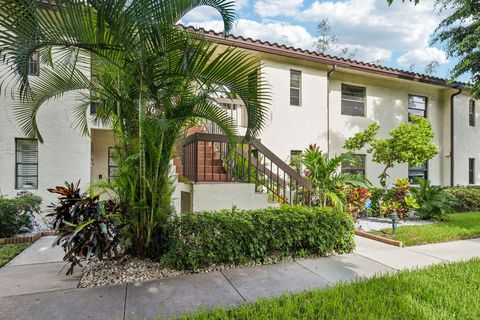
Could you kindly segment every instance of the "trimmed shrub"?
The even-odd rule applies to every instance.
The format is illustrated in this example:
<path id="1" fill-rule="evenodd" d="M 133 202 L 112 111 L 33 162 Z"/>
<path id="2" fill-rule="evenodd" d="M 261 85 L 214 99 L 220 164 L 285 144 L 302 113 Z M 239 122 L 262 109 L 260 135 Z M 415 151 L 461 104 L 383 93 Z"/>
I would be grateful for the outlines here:
<path id="1" fill-rule="evenodd" d="M 447 194 L 451 196 L 455 201 L 454 209 L 461 212 L 470 211 L 480 211 L 480 187 L 450 187 L 445 190 Z"/>
<path id="2" fill-rule="evenodd" d="M 353 219 L 346 213 L 323 207 L 315 207 L 283 206 L 279 208 L 271 208 L 252 211 L 243 211 L 229 210 L 214 212 L 186 213 L 177 218 L 168 225 L 169 243 L 169 249 L 162 259 L 167 266 L 179 269 L 196 269 L 214 264 L 229 263 L 241 264 L 250 261 L 265 261 L 268 257 L 305 256 L 312 254 L 327 255 L 334 252 L 341 253 L 351 252 L 354 248 L 354 228 Z"/>
<path id="3" fill-rule="evenodd" d="M 0 238 L 9 237 L 31 230 L 34 213 L 39 213 L 42 200 L 39 196 L 27 193 L 18 195 L 16 198 L 10 199 L 0 195 Z"/>

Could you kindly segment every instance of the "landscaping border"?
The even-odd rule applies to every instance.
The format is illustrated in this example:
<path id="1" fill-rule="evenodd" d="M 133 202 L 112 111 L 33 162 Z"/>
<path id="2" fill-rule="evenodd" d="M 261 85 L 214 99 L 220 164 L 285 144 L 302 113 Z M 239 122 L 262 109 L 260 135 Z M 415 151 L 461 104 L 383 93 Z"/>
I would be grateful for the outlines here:
<path id="1" fill-rule="evenodd" d="M 355 234 L 358 236 L 364 237 L 369 239 L 381 242 L 386 244 L 403 248 L 403 242 L 382 237 L 378 235 L 371 234 L 361 230 L 357 229 L 355 229 Z"/>
<path id="2" fill-rule="evenodd" d="M 44 236 L 52 236 L 56 234 L 56 232 L 54 231 L 45 231 L 43 232 L 39 232 L 32 236 L 26 237 L 18 237 L 4 238 L 0 238 L 0 245 L 9 244 L 14 244 L 30 242 L 33 243 L 39 239 Z"/>

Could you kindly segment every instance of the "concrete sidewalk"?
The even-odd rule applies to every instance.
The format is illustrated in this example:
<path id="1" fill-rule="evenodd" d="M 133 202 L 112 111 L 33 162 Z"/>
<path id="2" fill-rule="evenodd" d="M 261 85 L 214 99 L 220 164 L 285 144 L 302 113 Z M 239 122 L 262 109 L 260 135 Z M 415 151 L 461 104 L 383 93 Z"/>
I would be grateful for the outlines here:
<path id="1" fill-rule="evenodd" d="M 65 270 L 61 271 L 63 251 L 49 248 L 54 237 L 45 237 L 38 241 L 0 270 L 0 311 L 1 319 L 39 319 L 151 319 L 160 315 L 173 316 L 203 308 L 236 306 L 265 297 L 277 296 L 284 292 L 297 292 L 312 288 L 325 288 L 336 284 L 370 277 L 380 274 L 393 273 L 398 270 L 422 267 L 447 261 L 458 261 L 480 256 L 480 239 L 468 240 L 405 248 L 398 248 L 356 236 L 357 250 L 354 254 L 282 263 L 276 265 L 241 268 L 130 284 L 84 289 L 76 289 L 79 274 L 72 278 L 64 276 Z"/>

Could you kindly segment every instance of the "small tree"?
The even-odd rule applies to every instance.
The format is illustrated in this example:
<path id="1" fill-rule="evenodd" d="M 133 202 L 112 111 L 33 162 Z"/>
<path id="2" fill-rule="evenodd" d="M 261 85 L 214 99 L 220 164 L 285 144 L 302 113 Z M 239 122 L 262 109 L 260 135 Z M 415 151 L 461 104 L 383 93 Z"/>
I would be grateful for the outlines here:
<path id="1" fill-rule="evenodd" d="M 410 114 L 410 122 L 400 124 L 399 126 L 391 131 L 388 138 L 381 139 L 377 137 L 380 127 L 377 123 L 372 124 L 363 132 L 359 133 L 348 139 L 345 143 L 344 148 L 351 152 L 357 151 L 369 145 L 367 152 L 373 156 L 373 161 L 385 165 L 384 169 L 379 177 L 381 186 L 386 189 L 386 183 L 388 176 L 388 170 L 392 168 L 397 164 L 407 163 L 412 166 L 419 166 L 435 156 L 438 152 L 438 147 L 433 142 L 434 135 L 432 127 L 428 119 Z"/>

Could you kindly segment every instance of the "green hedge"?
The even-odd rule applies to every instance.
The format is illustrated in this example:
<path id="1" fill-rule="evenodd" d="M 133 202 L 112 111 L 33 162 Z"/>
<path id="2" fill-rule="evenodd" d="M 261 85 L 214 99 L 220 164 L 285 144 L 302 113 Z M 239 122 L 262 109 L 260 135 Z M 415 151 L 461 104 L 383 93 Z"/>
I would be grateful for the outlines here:
<path id="1" fill-rule="evenodd" d="M 351 252 L 354 248 L 354 227 L 352 218 L 346 213 L 335 211 L 329 208 L 315 208 L 288 206 L 283 206 L 279 208 L 272 208 L 253 211 L 235 211 L 229 210 L 214 212 L 186 213 L 181 215 L 168 225 L 169 248 L 162 261 L 167 265 L 179 269 L 194 269 L 220 263 L 244 263 L 248 261 L 262 261 L 271 256 L 305 256 L 311 254 L 327 255 L 335 252 L 342 253 Z"/>
<path id="2" fill-rule="evenodd" d="M 40 210 L 40 206 L 42 199 L 38 196 L 26 193 L 18 196 L 16 198 L 10 199 L 0 195 L 0 238 L 10 237 L 23 232 L 31 225 L 31 217 L 28 213 L 38 213 Z"/>
<path id="3" fill-rule="evenodd" d="M 447 194 L 448 194 L 455 200 L 456 204 L 454 205 L 454 209 L 461 212 L 468 211 L 480 211 L 480 187 L 451 187 L 446 189 Z"/>

